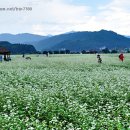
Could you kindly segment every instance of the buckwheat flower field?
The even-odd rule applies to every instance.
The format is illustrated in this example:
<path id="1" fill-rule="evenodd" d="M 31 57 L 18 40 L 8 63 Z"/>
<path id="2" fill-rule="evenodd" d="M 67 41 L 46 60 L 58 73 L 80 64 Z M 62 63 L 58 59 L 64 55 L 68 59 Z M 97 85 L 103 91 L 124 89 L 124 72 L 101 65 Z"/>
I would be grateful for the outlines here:
<path id="1" fill-rule="evenodd" d="M 80 54 L 78 55 L 54 55 L 47 57 L 43 56 L 31 55 L 32 60 L 27 60 L 19 56 L 12 56 L 12 62 L 4 62 L 0 63 L 0 130 L 130 130 L 130 54 L 125 54 L 125 60 L 123 63 L 119 61 L 118 54 L 101 55 L 103 63 L 98 65 L 96 55 L 84 55 Z"/>

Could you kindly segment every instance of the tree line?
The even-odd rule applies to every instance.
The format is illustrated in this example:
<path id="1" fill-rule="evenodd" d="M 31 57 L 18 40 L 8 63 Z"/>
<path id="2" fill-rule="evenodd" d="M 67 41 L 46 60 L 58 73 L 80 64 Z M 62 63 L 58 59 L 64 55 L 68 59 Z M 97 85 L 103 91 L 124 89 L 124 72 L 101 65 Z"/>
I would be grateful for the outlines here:
<path id="1" fill-rule="evenodd" d="M 52 50 L 40 52 L 39 53 L 45 54 L 49 53 L 50 54 L 91 54 L 102 53 L 106 54 L 111 53 L 119 53 L 121 51 L 126 53 L 130 53 L 130 49 L 126 48 L 127 49 L 118 50 L 120 49 L 113 49 L 103 48 L 105 49 L 93 50 L 85 50 L 79 51 L 75 52 L 77 51 L 65 50 L 58 50 L 52 51 Z"/>

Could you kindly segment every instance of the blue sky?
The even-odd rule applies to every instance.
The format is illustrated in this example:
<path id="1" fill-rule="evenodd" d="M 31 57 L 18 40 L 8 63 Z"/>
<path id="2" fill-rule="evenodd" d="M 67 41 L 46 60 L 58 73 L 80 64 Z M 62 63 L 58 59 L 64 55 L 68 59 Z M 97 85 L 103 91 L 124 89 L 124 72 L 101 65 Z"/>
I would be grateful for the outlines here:
<path id="1" fill-rule="evenodd" d="M 98 8 L 100 6 L 102 6 L 110 3 L 112 1 L 110 0 L 67 0 L 65 1 L 73 5 L 82 6 L 87 6 L 91 8 L 91 14 L 99 13 L 97 12 L 99 11 Z"/>
<path id="2" fill-rule="evenodd" d="M 32 11 L 1 11 L 0 9 L 0 33 L 11 33 L 15 34 L 20 33 L 31 33 L 44 35 L 53 34 L 51 35 L 59 34 L 71 31 L 97 31 L 102 29 L 111 30 L 124 35 L 130 35 L 130 8 L 129 10 L 130 5 L 130 1 L 128 0 L 11 0 L 1 0 L 0 7 L 1 8 L 7 8 L 16 7 L 20 8 L 27 7 L 32 7 Z"/>
<path id="3" fill-rule="evenodd" d="M 69 3 L 79 5 L 85 5 L 93 7 L 96 7 L 100 5 L 109 4 L 107 3 L 111 2 L 111 0 L 68 0 Z"/>

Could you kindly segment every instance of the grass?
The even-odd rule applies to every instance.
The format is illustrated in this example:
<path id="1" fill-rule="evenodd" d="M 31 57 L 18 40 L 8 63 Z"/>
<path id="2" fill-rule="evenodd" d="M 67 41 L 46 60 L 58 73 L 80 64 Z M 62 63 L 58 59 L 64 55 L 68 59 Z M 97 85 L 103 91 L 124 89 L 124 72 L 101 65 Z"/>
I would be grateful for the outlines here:
<path id="1" fill-rule="evenodd" d="M 0 130 L 4 130 L 8 129 L 13 130 L 69 130 L 106 130 L 104 129 L 113 130 L 130 130 L 130 62 L 130 54 L 125 54 L 125 60 L 123 63 L 118 60 L 118 54 L 109 54 L 105 55 L 101 55 L 103 61 L 102 65 L 97 63 L 96 55 L 51 55 L 50 57 L 46 57 L 42 55 L 31 55 L 32 60 L 26 60 L 21 57 L 23 56 L 12 56 L 12 61 L 0 63 L 0 126 Z"/>

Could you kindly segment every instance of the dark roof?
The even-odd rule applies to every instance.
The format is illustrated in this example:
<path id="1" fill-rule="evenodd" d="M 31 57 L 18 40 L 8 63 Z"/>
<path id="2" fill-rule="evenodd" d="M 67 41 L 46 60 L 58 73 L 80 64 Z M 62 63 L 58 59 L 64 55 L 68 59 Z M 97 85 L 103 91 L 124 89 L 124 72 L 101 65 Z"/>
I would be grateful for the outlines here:
<path id="1" fill-rule="evenodd" d="M 0 45 L 0 54 L 10 54 L 10 51 L 4 47 L 1 47 Z"/>

